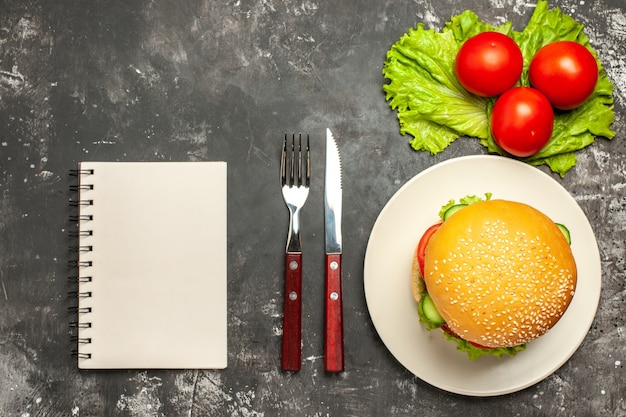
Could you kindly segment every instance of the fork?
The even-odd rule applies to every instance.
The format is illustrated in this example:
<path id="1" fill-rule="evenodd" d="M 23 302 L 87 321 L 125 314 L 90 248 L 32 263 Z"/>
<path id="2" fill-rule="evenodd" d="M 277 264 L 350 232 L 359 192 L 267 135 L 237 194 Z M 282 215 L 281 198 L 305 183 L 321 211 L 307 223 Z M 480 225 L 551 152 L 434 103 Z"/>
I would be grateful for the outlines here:
<path id="1" fill-rule="evenodd" d="M 300 227 L 300 212 L 305 203 L 309 193 L 311 172 L 309 135 L 306 139 L 306 149 L 302 149 L 302 135 L 299 133 L 297 148 L 295 134 L 291 137 L 291 150 L 288 149 L 288 143 L 287 134 L 285 134 L 281 157 L 280 172 L 283 198 L 289 210 L 290 225 L 286 248 L 285 263 L 285 278 L 282 345 L 281 366 L 283 370 L 296 371 L 301 369 L 301 326 L 302 304 L 301 298 L 302 280 L 302 257 Z"/>

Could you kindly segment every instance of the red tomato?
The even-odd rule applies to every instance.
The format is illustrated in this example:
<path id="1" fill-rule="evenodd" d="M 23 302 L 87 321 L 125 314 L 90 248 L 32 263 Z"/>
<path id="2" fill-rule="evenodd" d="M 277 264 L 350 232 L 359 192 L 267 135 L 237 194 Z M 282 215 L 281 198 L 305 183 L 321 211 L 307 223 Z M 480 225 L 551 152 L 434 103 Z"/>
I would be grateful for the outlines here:
<path id="1" fill-rule="evenodd" d="M 424 269 L 425 251 L 429 241 L 432 236 L 438 229 L 442 223 L 437 223 L 428 228 L 423 235 L 419 242 L 417 247 L 416 254 L 421 275 L 424 276 Z"/>
<path id="2" fill-rule="evenodd" d="M 480 344 L 475 342 L 469 341 L 467 342 L 471 344 L 471 345 L 477 348 L 484 349 L 490 349 L 490 347 L 483 345 Z"/>
<path id="3" fill-rule="evenodd" d="M 443 324 L 440 328 L 445 332 L 456 338 L 463 339 L 457 334 L 451 330 L 447 324 Z M 484 345 L 478 344 L 478 343 L 466 340 L 469 343 L 473 346 L 477 348 L 486 349 L 492 349 L 489 347 Z"/>
<path id="4" fill-rule="evenodd" d="M 554 118 L 553 108 L 547 98 L 538 90 L 528 87 L 518 87 L 509 90 L 500 96 L 495 102 L 491 116 L 491 132 L 497 144 L 505 151 L 515 156 L 522 157 L 532 156 L 544 147 L 552 135 Z"/>
<path id="5" fill-rule="evenodd" d="M 529 77 L 531 84 L 545 95 L 555 108 L 566 110 L 574 109 L 582 104 L 590 97 L 594 90 L 598 79 L 598 66 L 596 60 L 590 51 L 579 43 L 571 41 L 557 41 L 542 47 L 534 56 L 529 67 Z"/>
<path id="6" fill-rule="evenodd" d="M 451 330 L 447 324 L 443 324 L 440 328 L 445 332 L 455 337 L 459 338 L 459 337 L 456 333 Z"/>
<path id="7" fill-rule="evenodd" d="M 455 61 L 455 70 L 458 80 L 465 89 L 474 94 L 487 97 L 498 95 L 513 87 L 519 79 L 523 69 L 523 58 L 520 49 L 513 39 L 508 36 L 498 32 L 483 32 L 467 40 L 460 48 Z"/>

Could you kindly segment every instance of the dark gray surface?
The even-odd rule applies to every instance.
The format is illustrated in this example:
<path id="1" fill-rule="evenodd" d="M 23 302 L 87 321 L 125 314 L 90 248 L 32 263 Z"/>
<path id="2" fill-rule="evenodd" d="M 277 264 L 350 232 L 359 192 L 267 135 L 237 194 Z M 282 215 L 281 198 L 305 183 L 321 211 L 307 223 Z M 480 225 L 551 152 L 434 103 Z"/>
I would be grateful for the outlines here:
<path id="1" fill-rule="evenodd" d="M 616 139 L 600 140 L 579 154 L 579 164 L 560 182 L 574 195 L 594 227 L 601 255 L 603 288 L 598 313 L 587 338 L 566 365 L 540 383 L 515 394 L 485 399 L 468 398 L 443 392 L 424 383 L 398 364 L 379 339 L 368 314 L 363 288 L 363 261 L 369 233 L 381 208 L 402 184 L 425 168 L 455 156 L 485 153 L 474 139 L 461 139 L 437 157 L 411 151 L 385 101 L 381 71 L 386 49 L 418 21 L 438 30 L 452 16 L 470 7 L 489 23 L 511 20 L 520 31 L 535 6 L 519 0 L 314 1 L 272 0 L 202 1 L 4 0 L 0 9 L 0 416 L 312 416 L 626 416 L 624 364 L 626 357 L 624 326 L 626 211 L 626 154 L 624 142 L 626 107 L 626 7 L 623 0 L 550 2 L 586 25 L 586 31 L 615 84 Z M 79 372 L 70 352 L 66 291 L 68 231 L 68 170 L 85 159 L 163 161 L 223 160 L 228 162 L 229 367 L 222 371 L 129 371 Z M 310 132 L 314 154 L 312 191 L 303 213 L 304 277 L 303 370 L 293 375 L 279 371 L 283 252 L 288 218 L 278 188 L 278 158 L 283 132 Z M 336 131 L 344 167 L 344 274 L 346 341 L 346 373 L 327 376 L 323 370 L 323 220 L 322 216 L 323 132 L 327 126 Z"/>

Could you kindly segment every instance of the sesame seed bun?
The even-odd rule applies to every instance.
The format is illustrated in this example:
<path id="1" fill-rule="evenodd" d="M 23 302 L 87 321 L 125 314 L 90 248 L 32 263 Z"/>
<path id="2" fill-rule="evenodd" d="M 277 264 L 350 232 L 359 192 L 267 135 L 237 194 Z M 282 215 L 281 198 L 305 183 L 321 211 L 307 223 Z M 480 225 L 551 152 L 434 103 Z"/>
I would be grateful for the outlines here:
<path id="1" fill-rule="evenodd" d="M 469 205 L 448 218 L 431 238 L 426 249 L 423 278 L 430 296 L 450 329 L 465 340 L 489 347 L 512 347 L 528 342 L 542 335 L 555 325 L 570 304 L 576 286 L 577 276 L 576 264 L 568 242 L 553 220 L 534 208 L 522 203 L 500 200 L 490 200 Z M 419 269 L 414 264 L 413 277 L 413 295 L 419 300 Z"/>

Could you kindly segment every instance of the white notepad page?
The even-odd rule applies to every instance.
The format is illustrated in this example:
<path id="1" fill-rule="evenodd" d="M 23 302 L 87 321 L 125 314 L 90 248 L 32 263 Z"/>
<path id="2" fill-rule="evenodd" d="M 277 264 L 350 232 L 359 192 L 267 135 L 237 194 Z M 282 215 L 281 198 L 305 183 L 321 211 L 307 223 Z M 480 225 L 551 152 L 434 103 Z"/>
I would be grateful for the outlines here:
<path id="1" fill-rule="evenodd" d="M 81 162 L 80 167 L 80 200 L 93 202 L 88 205 L 81 205 L 80 216 L 92 216 L 92 220 L 80 220 L 79 231 L 93 230 L 93 235 L 79 237 L 80 247 L 91 247 L 92 251 L 80 253 L 80 261 L 91 261 L 91 266 L 79 266 L 79 277 L 91 277 L 91 282 L 79 283 L 79 306 L 83 312 L 86 306 L 92 311 L 79 313 L 79 340 L 87 343 L 79 343 L 78 367 L 85 369 L 219 369 L 227 367 L 227 196 L 226 191 L 227 167 L 225 162 Z"/>

